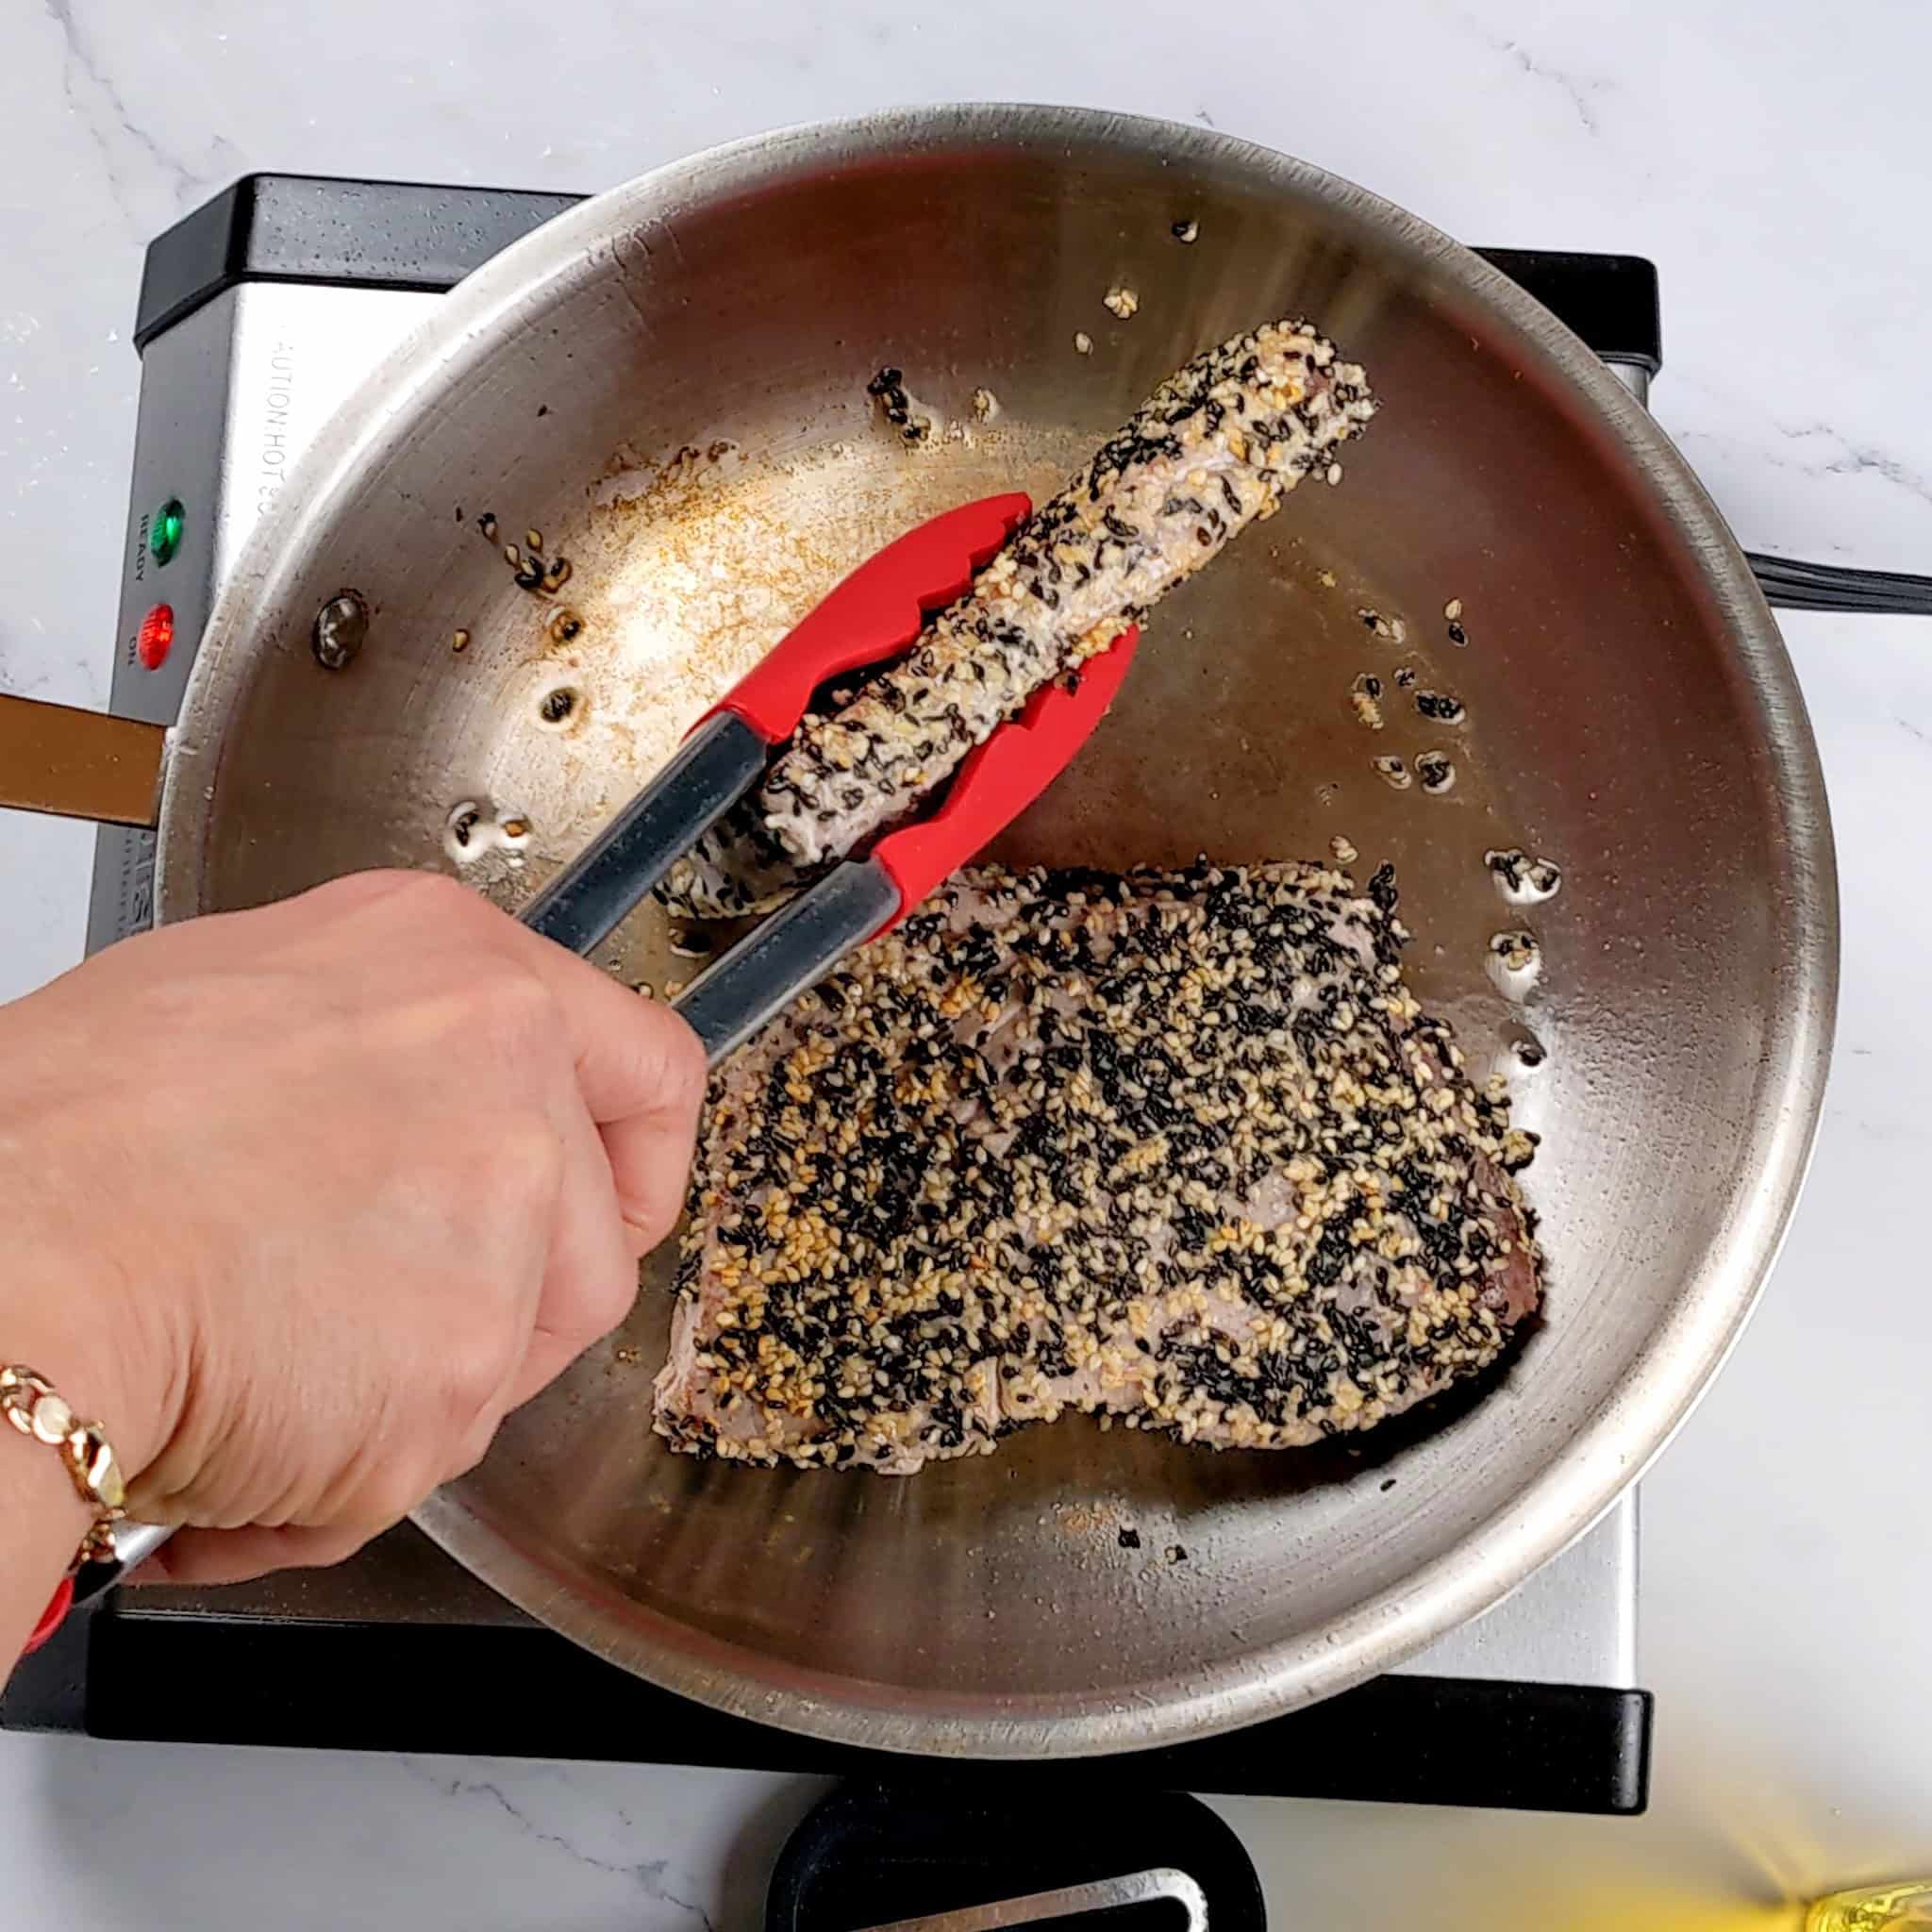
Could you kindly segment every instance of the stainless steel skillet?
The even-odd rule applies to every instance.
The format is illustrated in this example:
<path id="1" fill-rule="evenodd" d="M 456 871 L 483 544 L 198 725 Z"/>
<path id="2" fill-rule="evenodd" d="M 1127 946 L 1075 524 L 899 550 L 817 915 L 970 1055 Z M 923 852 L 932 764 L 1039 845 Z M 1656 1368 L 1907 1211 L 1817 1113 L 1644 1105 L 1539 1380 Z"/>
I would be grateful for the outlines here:
<path id="1" fill-rule="evenodd" d="M 1071 1424 L 903 1484 L 705 1469 L 665 1456 L 644 1421 L 663 1303 L 647 1292 L 624 1342 L 513 1420 L 488 1463 L 421 1512 L 433 1537 L 535 1615 L 641 1674 L 741 1713 L 862 1742 L 933 1752 L 1047 1756 L 1166 1742 L 1274 1713 L 1371 1674 L 1494 1600 L 1590 1523 L 1667 1439 L 1732 1343 L 1781 1237 L 1814 1127 L 1830 1028 L 1837 932 L 1831 855 L 1817 764 L 1787 660 L 1744 560 L 1667 441 L 1573 338 L 1474 258 L 1397 210 L 1302 164 L 1202 131 L 1046 108 L 934 110 L 767 137 L 665 170 L 560 218 L 463 286 L 341 415 L 224 593 L 167 760 L 158 904 L 164 919 L 256 902 L 369 863 L 446 864 L 515 905 L 618 807 L 710 699 L 855 559 L 922 514 L 1005 486 L 1042 491 L 1194 348 L 1272 314 L 1307 311 L 1368 365 L 1387 406 L 1338 490 L 1311 489 L 1160 613 L 1123 702 L 1072 776 L 1008 837 L 1008 857 L 1106 862 L 1319 855 L 1337 838 L 1398 867 L 1422 995 L 1455 1017 L 1474 1057 L 1507 1071 L 1545 1147 L 1529 1178 L 1553 1261 L 1548 1321 L 1495 1388 L 1361 1454 L 1224 1457 Z M 887 361 L 962 432 L 913 452 L 874 421 L 863 385 Z M 370 605 L 368 638 L 344 669 L 325 670 L 311 648 L 317 611 L 346 587 Z M 1559 862 L 1562 892 L 1534 908 L 1502 901 L 1483 855 L 1512 846 Z M 635 979 L 688 974 L 647 914 L 620 931 L 609 962 Z M 521 588 L 501 549 L 534 530 L 574 567 L 558 599 Z M 1510 999 L 1489 975 L 1491 936 L 1532 929 L 1541 973 Z M 1438 751 L 1455 767 L 1450 790 L 1393 789 L 1373 760 Z M 1349 691 L 1361 673 L 1385 679 L 1385 731 L 1364 731 Z M 1415 708 L 1414 691 L 1453 693 L 1467 716 L 1451 725 Z M 1130 321 L 1102 306 L 1118 285 L 1141 297 Z"/>

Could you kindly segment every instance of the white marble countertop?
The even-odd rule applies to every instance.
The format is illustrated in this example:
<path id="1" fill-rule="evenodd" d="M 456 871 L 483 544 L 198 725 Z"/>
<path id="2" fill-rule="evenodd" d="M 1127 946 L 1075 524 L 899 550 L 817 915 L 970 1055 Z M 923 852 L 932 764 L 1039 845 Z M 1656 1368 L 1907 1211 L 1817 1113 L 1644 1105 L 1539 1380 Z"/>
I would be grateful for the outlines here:
<path id="1" fill-rule="evenodd" d="M 1630 249 L 1660 264 L 1669 346 L 1653 401 L 1748 544 L 1830 559 L 1932 570 L 1932 394 L 1923 365 L 1932 267 L 1932 155 L 1921 133 L 1932 14 L 1907 0 L 1829 8 L 1773 0 L 1744 16 L 1725 1 L 1356 0 L 1339 18 L 1364 48 L 1361 86 L 1311 84 L 1307 70 L 1348 75 L 1340 34 L 1293 5 L 1211 19 L 1197 9 L 986 0 L 970 8 L 861 0 L 507 8 L 471 0 L 349 0 L 287 10 L 224 1 L 8 0 L 0 83 L 0 687 L 95 706 L 104 701 L 138 376 L 127 335 L 143 242 L 234 175 L 255 167 L 591 190 L 720 139 L 774 124 L 943 97 L 1058 99 L 1195 120 L 1303 154 L 1481 243 Z M 1832 1885 L 1932 1869 L 1932 1543 L 1924 1533 L 1932 1436 L 1924 1350 L 1926 1270 L 1915 1219 L 1931 1137 L 1932 1031 L 1911 1018 L 1932 940 L 1920 825 L 1932 786 L 1932 624 L 1807 618 L 1787 625 L 1824 749 L 1843 866 L 1845 973 L 1840 1051 L 1812 1184 L 1763 1307 L 1723 1379 L 1645 1486 L 1642 1676 L 1660 1699 L 1653 1811 L 1636 1823 L 1266 1802 L 1226 1807 L 1263 1868 L 1279 1927 L 1787 1924 L 1789 1901 Z M 813 1793 L 792 1779 L 627 1768 L 109 1746 L 0 1736 L 0 1838 L 9 1899 L 34 1901 L 34 1924 L 94 1928 L 375 1925 L 749 1928 L 774 1848 Z M 79 957 L 92 833 L 72 825 L 0 817 L 0 997 L 25 990 Z"/>

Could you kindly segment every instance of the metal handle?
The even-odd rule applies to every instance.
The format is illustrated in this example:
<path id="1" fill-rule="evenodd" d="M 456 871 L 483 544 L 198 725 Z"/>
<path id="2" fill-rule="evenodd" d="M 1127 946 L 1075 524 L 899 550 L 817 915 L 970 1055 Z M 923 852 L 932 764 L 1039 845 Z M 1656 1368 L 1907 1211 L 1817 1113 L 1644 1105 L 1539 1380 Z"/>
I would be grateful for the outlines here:
<path id="1" fill-rule="evenodd" d="M 0 694 L 0 806 L 99 822 L 150 828 L 156 823 L 167 736 L 165 726 L 9 694 Z"/>
<path id="2" fill-rule="evenodd" d="M 1757 553 L 1747 553 L 1747 559 L 1769 603 L 1781 608 L 1870 614 L 1932 615 L 1932 576 L 1819 564 Z"/>
<path id="3" fill-rule="evenodd" d="M 711 824 L 747 791 L 763 770 L 769 747 L 734 712 L 718 711 L 691 735 L 666 767 L 524 908 L 519 918 L 532 929 L 579 954 L 589 953 L 608 936 Z"/>
<path id="4" fill-rule="evenodd" d="M 902 901 L 897 884 L 882 867 L 870 861 L 848 861 L 758 926 L 704 972 L 671 1004 L 700 1036 L 712 1067 L 806 989 L 822 979 L 848 952 L 883 927 L 898 911 Z"/>

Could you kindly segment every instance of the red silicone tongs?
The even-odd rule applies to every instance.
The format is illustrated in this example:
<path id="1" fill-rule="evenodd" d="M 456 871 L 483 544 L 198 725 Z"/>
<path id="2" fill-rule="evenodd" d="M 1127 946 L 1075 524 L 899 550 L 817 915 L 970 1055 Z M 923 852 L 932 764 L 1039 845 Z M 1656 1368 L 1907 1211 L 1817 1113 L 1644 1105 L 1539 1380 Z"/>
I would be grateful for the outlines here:
<path id="1" fill-rule="evenodd" d="M 699 722 L 671 762 L 523 912 L 525 924 L 582 954 L 598 945 L 710 824 L 758 781 L 772 750 L 791 737 L 817 690 L 845 674 L 889 662 L 914 643 L 929 613 L 958 599 L 1032 508 L 1027 496 L 1012 492 L 968 504 L 917 525 L 853 572 Z M 1139 631 L 1129 626 L 1110 648 L 1083 665 L 1074 688 L 1046 687 L 964 761 L 936 812 L 876 841 L 866 858 L 843 862 L 720 958 L 673 1003 L 700 1034 L 713 1064 L 860 943 L 891 927 L 1030 804 L 1074 757 L 1111 703 L 1131 660 Z"/>

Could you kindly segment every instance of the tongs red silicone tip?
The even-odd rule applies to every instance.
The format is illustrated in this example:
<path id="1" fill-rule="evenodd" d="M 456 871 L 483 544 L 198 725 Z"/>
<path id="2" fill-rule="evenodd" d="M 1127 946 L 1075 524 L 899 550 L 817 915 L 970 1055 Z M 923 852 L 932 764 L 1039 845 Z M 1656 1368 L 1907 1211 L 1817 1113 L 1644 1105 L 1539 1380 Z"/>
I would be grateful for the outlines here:
<path id="1" fill-rule="evenodd" d="M 929 817 L 885 837 L 872 849 L 872 862 L 887 870 L 899 890 L 900 910 L 879 929 L 887 931 L 1030 806 L 1072 760 L 1109 708 L 1130 667 L 1139 640 L 1138 626 L 1126 625 L 1107 649 L 1086 661 L 1065 683 L 1047 686 L 1036 693 L 1019 717 L 1001 726 L 962 763 L 941 807 Z"/>
<path id="2" fill-rule="evenodd" d="M 63 1579 L 22 1648 L 22 1656 L 29 1655 L 41 1648 L 59 1626 L 72 1604 L 74 1596 L 74 1582 L 70 1576 Z"/>
<path id="3" fill-rule="evenodd" d="M 523 911 L 525 924 L 583 954 L 598 945 L 682 854 L 762 779 L 771 749 L 793 737 L 815 693 L 850 673 L 884 666 L 914 645 L 930 613 L 961 597 L 1031 509 L 1028 497 L 1012 492 L 962 506 L 909 530 L 852 573 L 699 722 L 662 772 Z M 673 1004 L 700 1035 L 713 1064 L 858 945 L 893 925 L 1043 791 L 1096 726 L 1125 675 L 1139 635 L 1131 625 L 1073 677 L 1040 691 L 963 762 L 935 814 L 880 839 L 868 857 L 841 862 L 717 959 Z"/>
<path id="4" fill-rule="evenodd" d="M 1032 509 L 1028 495 L 1014 492 L 980 499 L 932 518 L 902 535 L 855 569 L 707 714 L 700 725 L 722 710 L 736 714 L 770 747 L 793 736 L 816 690 L 846 673 L 882 663 L 901 654 L 919 636 L 927 616 L 966 593 L 976 572 L 991 560 Z"/>
<path id="5" fill-rule="evenodd" d="M 881 666 L 915 642 L 931 613 L 958 599 L 1032 510 L 1026 493 L 990 496 L 936 516 L 902 535 L 851 573 L 706 715 L 732 712 L 770 745 L 781 744 L 796 732 L 814 692 L 847 672 Z M 937 812 L 879 841 L 870 856 L 899 886 L 900 908 L 880 931 L 898 922 L 1033 802 L 1075 754 L 1114 700 L 1139 639 L 1131 625 L 1064 686 L 1051 685 L 1036 694 L 1020 717 L 1002 726 L 963 762 Z"/>

